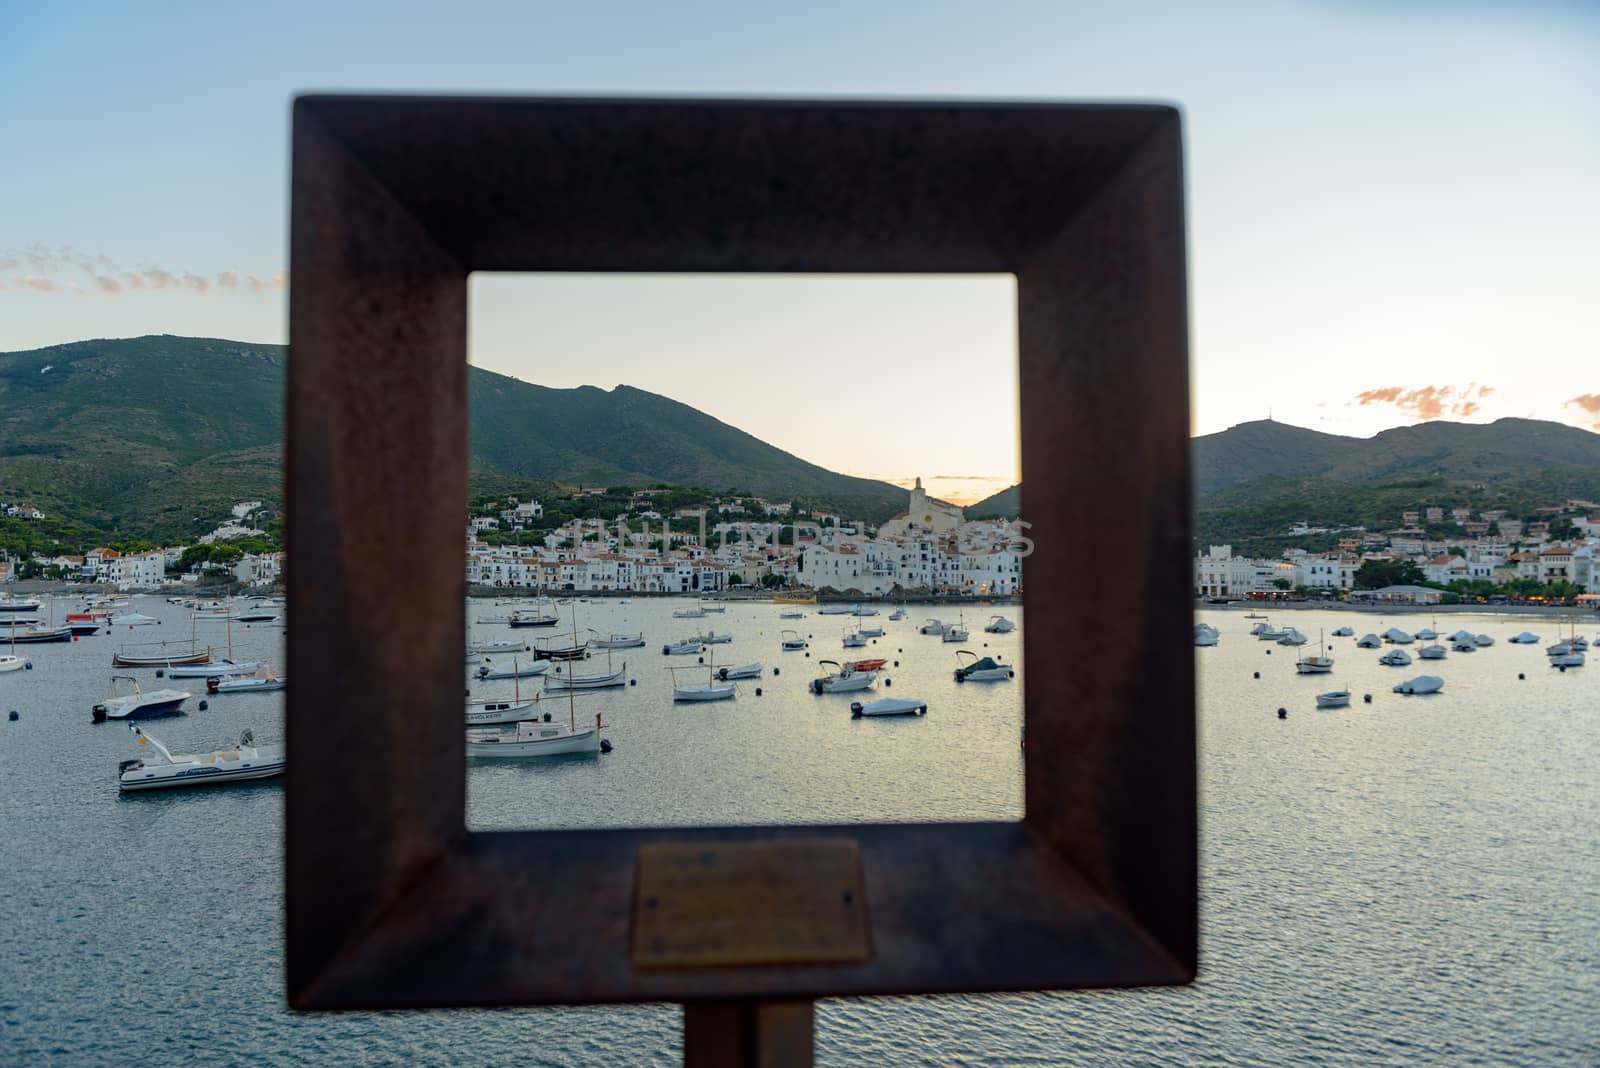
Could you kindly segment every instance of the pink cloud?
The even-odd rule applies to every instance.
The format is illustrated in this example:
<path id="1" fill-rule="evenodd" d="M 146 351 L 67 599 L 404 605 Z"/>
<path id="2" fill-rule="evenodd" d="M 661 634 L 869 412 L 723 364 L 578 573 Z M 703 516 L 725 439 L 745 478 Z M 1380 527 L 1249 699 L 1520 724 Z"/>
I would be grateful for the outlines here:
<path id="1" fill-rule="evenodd" d="M 95 282 L 99 292 L 111 294 L 121 292 L 122 286 L 116 279 L 104 275 L 96 276 Z"/>
<path id="2" fill-rule="evenodd" d="M 36 276 L 28 276 L 23 282 L 30 289 L 42 292 L 56 292 L 61 288 L 53 281 L 47 278 Z"/>
<path id="3" fill-rule="evenodd" d="M 1433 420 L 1449 415 L 1465 418 L 1477 413 L 1482 407 L 1479 401 L 1494 392 L 1493 387 L 1470 383 L 1464 387 L 1430 385 L 1411 389 L 1403 387 L 1383 387 L 1359 393 L 1352 403 L 1358 406 L 1377 404 L 1387 404 L 1424 420 Z"/>

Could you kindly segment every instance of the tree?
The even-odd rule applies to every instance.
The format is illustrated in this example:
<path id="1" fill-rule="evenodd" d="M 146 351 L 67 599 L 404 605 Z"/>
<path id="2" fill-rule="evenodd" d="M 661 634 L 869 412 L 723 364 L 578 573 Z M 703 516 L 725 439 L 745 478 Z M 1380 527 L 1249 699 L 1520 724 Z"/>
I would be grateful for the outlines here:
<path id="1" fill-rule="evenodd" d="M 1282 578 L 1276 578 L 1272 580 L 1272 584 L 1277 590 L 1286 591 L 1293 589 L 1293 585 L 1290 580 Z"/>
<path id="2" fill-rule="evenodd" d="M 1377 589 L 1393 585 L 1419 585 L 1426 579 L 1421 570 L 1414 562 L 1407 560 L 1367 560 L 1358 570 L 1354 578 L 1354 588 L 1359 589 Z"/>

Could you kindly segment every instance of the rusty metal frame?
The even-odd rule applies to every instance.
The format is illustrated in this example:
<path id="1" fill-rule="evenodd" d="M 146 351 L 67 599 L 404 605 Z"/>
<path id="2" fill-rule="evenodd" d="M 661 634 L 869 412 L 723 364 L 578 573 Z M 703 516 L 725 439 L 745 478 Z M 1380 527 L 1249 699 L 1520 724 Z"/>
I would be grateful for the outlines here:
<path id="1" fill-rule="evenodd" d="M 303 1009 L 749 999 L 1170 984 L 1191 980 L 1197 961 L 1197 813 L 1191 641 L 1186 265 L 1181 120 L 1170 106 L 305 96 L 294 102 L 287 456 L 289 629 L 287 836 L 287 975 L 290 1003 Z M 1022 459 L 1034 552 L 1027 562 L 1026 817 L 1018 823 L 467 833 L 461 703 L 462 503 L 467 497 L 466 282 L 470 271 L 1014 272 L 1017 282 Z M 630 897 L 641 843 L 763 840 L 834 835 L 858 842 L 870 905 L 873 958 L 844 964 L 636 970 L 629 962 Z"/>

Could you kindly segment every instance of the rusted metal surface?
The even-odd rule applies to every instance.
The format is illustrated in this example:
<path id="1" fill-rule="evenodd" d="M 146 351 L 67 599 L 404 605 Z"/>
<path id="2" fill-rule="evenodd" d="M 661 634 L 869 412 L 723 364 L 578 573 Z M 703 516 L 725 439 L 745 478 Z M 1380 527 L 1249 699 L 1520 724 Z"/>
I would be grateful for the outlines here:
<path id="1" fill-rule="evenodd" d="M 838 837 L 756 842 L 652 842 L 639 847 L 633 913 L 632 960 L 635 967 L 690 967 L 834 963 L 864 961 L 872 955 L 859 848 L 853 839 Z"/>
<path id="2" fill-rule="evenodd" d="M 1192 654 L 1189 642 L 1187 327 L 1180 121 L 1172 108 L 1115 106 L 498 100 L 306 97 L 295 104 L 288 434 L 290 655 L 287 896 L 289 994 L 302 1009 L 762 998 L 1131 985 L 1187 981 L 1196 969 L 1196 834 Z M 1026 815 L 1024 823 L 465 834 L 461 674 L 461 509 L 466 496 L 465 284 L 470 270 L 1013 272 L 1017 274 L 1023 463 L 1034 553 L 1028 560 Z M 655 843 L 750 842 L 823 837 L 859 843 L 873 956 L 846 963 L 637 968 L 629 942 L 639 848 Z M 559 923 L 525 905 L 533 897 L 564 903 Z"/>

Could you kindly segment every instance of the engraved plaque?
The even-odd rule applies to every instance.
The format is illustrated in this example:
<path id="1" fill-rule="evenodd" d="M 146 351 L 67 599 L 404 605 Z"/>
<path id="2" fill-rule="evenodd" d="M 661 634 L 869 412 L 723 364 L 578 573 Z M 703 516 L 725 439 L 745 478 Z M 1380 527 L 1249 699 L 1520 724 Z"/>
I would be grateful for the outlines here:
<path id="1" fill-rule="evenodd" d="M 817 838 L 758 843 L 654 843 L 640 846 L 633 923 L 632 962 L 638 968 L 704 967 L 732 965 L 777 965 L 866 961 L 872 956 L 861 863 L 856 841 L 844 838 Z"/>

